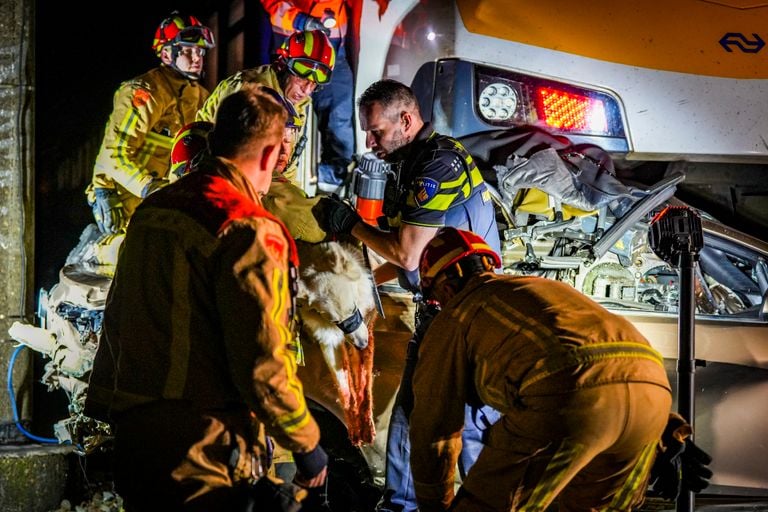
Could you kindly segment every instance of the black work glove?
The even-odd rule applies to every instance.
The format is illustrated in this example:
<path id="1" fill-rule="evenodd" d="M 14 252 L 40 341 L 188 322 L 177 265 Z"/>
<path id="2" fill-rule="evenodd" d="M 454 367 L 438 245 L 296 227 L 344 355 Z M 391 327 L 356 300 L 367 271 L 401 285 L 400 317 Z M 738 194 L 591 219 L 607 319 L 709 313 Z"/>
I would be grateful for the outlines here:
<path id="1" fill-rule="evenodd" d="M 418 305 L 416 313 L 414 338 L 418 341 L 422 340 L 425 334 L 435 317 L 441 310 L 440 305 L 434 301 L 427 301 Z"/>
<path id="2" fill-rule="evenodd" d="M 299 512 L 302 508 L 302 503 L 308 494 L 306 490 L 299 487 L 291 483 L 283 482 L 274 479 L 268 476 L 263 476 L 253 485 L 247 499 L 247 505 L 243 510 L 266 510 L 286 512 Z"/>
<path id="3" fill-rule="evenodd" d="M 680 493 L 682 481 L 681 461 L 680 457 L 685 448 L 684 442 L 675 441 L 665 447 L 663 452 L 658 453 L 651 470 L 650 483 L 651 493 L 664 499 L 672 501 L 676 500 Z"/>
<path id="4" fill-rule="evenodd" d="M 682 466 L 682 486 L 683 490 L 690 491 L 698 493 L 708 487 L 713 473 L 708 466 L 712 462 L 712 457 L 693 442 L 692 438 L 688 438 L 685 443 L 685 447 L 681 456 Z"/>
<path id="5" fill-rule="evenodd" d="M 676 500 L 682 491 L 700 492 L 709 485 L 709 480 L 712 476 L 712 471 L 707 467 L 711 461 L 711 457 L 694 443 L 690 436 L 692 432 L 691 426 L 681 417 L 676 414 L 670 414 L 670 418 L 663 434 L 657 455 L 651 470 L 650 483 L 652 494 L 667 500 Z"/>
<path id="6" fill-rule="evenodd" d="M 312 210 L 315 215 L 321 228 L 328 233 L 336 234 L 349 235 L 356 224 L 361 221 L 360 217 L 351 205 L 343 201 L 336 196 L 332 195 L 321 198 Z"/>

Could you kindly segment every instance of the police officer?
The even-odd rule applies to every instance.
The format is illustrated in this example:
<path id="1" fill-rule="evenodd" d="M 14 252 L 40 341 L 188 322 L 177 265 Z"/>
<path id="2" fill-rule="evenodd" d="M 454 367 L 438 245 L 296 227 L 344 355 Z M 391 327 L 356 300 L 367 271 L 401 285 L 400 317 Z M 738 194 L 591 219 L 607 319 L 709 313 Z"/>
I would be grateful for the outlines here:
<path id="1" fill-rule="evenodd" d="M 475 232 L 484 237 L 496 253 L 500 254 L 500 241 L 491 196 L 471 156 L 457 140 L 437 133 L 422 119 L 416 99 L 411 89 L 400 82 L 386 79 L 372 84 L 359 98 L 360 125 L 366 133 L 366 145 L 379 157 L 391 163 L 396 170 L 395 188 L 389 191 L 384 205 L 389 230 L 379 230 L 364 223 L 346 203 L 331 197 L 321 200 L 319 207 L 324 229 L 332 233 L 350 233 L 387 261 L 375 270 L 376 283 L 381 283 L 397 278 L 407 289 L 418 292 L 418 263 L 421 252 L 442 226 L 450 226 Z M 387 448 L 386 493 L 380 510 L 417 510 L 409 461 L 408 417 L 412 406 L 411 378 L 416 359 L 418 335 L 409 344 L 402 380 L 390 421 Z M 499 416 L 491 407 L 475 408 L 467 406 L 462 457 L 459 464 L 465 475 L 482 449 L 482 431 Z M 417 315 L 417 333 L 424 328 L 418 324 L 423 315 L 421 310 Z"/>

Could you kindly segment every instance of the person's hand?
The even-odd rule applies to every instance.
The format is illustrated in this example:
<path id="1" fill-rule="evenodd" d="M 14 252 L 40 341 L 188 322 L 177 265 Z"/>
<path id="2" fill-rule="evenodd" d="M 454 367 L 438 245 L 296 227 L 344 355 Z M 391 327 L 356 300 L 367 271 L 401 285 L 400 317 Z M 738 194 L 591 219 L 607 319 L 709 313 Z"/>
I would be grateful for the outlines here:
<path id="1" fill-rule="evenodd" d="M 301 13 L 296 18 L 296 24 L 295 28 L 298 30 L 305 31 L 320 30 L 324 32 L 325 34 L 330 36 L 331 30 L 324 25 L 321 19 L 307 14 Z"/>
<path id="2" fill-rule="evenodd" d="M 148 196 L 152 193 L 169 184 L 169 180 L 165 179 L 153 179 L 143 188 L 141 196 L 142 198 L 146 198 Z"/>
<path id="3" fill-rule="evenodd" d="M 104 188 L 96 188 L 94 191 L 94 201 L 91 205 L 94 218 L 101 233 L 108 235 L 113 235 L 124 231 L 127 223 L 124 213 L 124 207 L 116 190 Z"/>
<path id="4" fill-rule="evenodd" d="M 321 20 L 317 18 L 312 16 L 308 16 L 305 26 L 305 30 L 309 31 L 316 30 L 320 30 L 328 34 L 330 33 L 330 30 L 324 26 Z"/>
<path id="5" fill-rule="evenodd" d="M 294 452 L 293 457 L 297 468 L 297 472 L 294 478 L 294 484 L 310 489 L 324 485 L 327 475 L 327 470 L 328 456 L 319 444 L 316 448 L 309 452 L 300 453 Z"/>
<path id="6" fill-rule="evenodd" d="M 682 491 L 700 492 L 709 485 L 709 479 L 714 475 L 708 467 L 712 460 L 711 456 L 695 444 L 691 438 L 692 428 L 682 417 L 676 414 L 670 414 L 670 418 L 663 434 L 657 455 L 651 470 L 650 483 L 652 494 L 667 500 L 676 500 Z"/>
<path id="7" fill-rule="evenodd" d="M 714 473 L 708 467 L 712 461 L 712 457 L 693 442 L 692 438 L 688 438 L 685 443 L 685 447 L 681 456 L 682 486 L 683 490 L 690 491 L 698 493 L 707 488 Z"/>
<path id="8" fill-rule="evenodd" d="M 325 481 L 327 477 L 327 466 L 322 469 L 323 470 L 312 478 L 304 478 L 298 471 L 294 479 L 295 484 L 308 489 L 319 487 L 324 485 Z"/>
<path id="9" fill-rule="evenodd" d="M 431 301 L 426 301 L 425 303 L 418 306 L 416 314 L 416 324 L 414 334 L 416 339 L 422 340 L 435 317 L 441 310 L 440 306 L 437 302 Z"/>
<path id="10" fill-rule="evenodd" d="M 325 196 L 313 207 L 313 211 L 322 229 L 329 233 L 336 234 L 349 235 L 356 224 L 362 220 L 352 206 L 335 196 Z"/>

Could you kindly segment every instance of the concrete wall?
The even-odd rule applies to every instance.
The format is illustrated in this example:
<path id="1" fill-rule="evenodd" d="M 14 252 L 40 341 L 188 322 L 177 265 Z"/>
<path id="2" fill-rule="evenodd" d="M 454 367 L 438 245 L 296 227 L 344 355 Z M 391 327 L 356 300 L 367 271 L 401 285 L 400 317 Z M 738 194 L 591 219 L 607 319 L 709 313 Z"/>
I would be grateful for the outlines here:
<path id="1" fill-rule="evenodd" d="M 11 512 L 34 512 L 50 510 L 58 506 L 66 484 L 67 472 L 66 454 L 72 449 L 56 445 L 44 447 L 32 444 L 15 426 L 6 380 L 10 360 L 15 348 L 7 333 L 12 321 L 24 319 L 34 324 L 33 310 L 35 299 L 33 286 L 34 264 L 34 135 L 33 131 L 34 111 L 34 0 L 0 0 L 0 341 L 0 375 L 4 376 L 0 398 L 0 510 Z M 31 417 L 32 359 L 29 349 L 22 349 L 13 367 L 13 387 L 21 418 L 27 428 Z"/>
<path id="2" fill-rule="evenodd" d="M 0 334 L 4 342 L 0 344 L 0 375 L 6 376 L 10 355 L 14 349 L 6 332 L 13 321 L 22 318 L 32 321 L 34 294 L 33 285 L 34 195 L 33 146 L 34 96 L 34 54 L 33 50 L 34 4 L 33 0 L 0 0 Z M 14 367 L 14 380 L 21 418 L 28 418 L 32 370 L 30 352 L 25 349 L 19 356 Z M 0 432 L 12 440 L 16 434 L 7 426 L 13 420 L 4 377 L 3 391 L 0 395 L 0 426 L 5 427 Z"/>

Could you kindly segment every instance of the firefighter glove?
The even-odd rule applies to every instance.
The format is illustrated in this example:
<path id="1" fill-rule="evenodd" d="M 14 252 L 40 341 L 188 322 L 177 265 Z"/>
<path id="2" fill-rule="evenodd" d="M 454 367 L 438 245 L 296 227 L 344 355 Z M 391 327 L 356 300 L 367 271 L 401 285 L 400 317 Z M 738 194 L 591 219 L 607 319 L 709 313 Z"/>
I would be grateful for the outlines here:
<path id="1" fill-rule="evenodd" d="M 360 217 L 351 205 L 343 201 L 336 196 L 327 196 L 322 198 L 313 209 L 318 218 L 318 222 L 323 230 L 329 233 L 336 234 L 349 235 L 356 224 L 361 221 Z"/>
<path id="2" fill-rule="evenodd" d="M 675 501 L 680 494 L 682 481 L 681 462 L 681 456 L 684 450 L 685 446 L 684 442 L 675 441 L 663 447 L 663 450 L 658 453 L 651 470 L 650 484 L 652 493 L 666 500 Z"/>
<path id="3" fill-rule="evenodd" d="M 684 490 L 690 491 L 698 493 L 707 488 L 713 473 L 708 467 L 712 460 L 711 456 L 694 443 L 692 439 L 688 438 L 685 443 L 685 447 L 681 456 L 682 468 L 682 486 Z"/>
<path id="4" fill-rule="evenodd" d="M 437 302 L 431 301 L 427 301 L 417 307 L 415 322 L 415 338 L 419 343 L 423 338 L 435 317 L 441 310 L 440 306 Z"/>
<path id="5" fill-rule="evenodd" d="M 306 490 L 299 487 L 293 484 L 274 479 L 268 476 L 263 476 L 254 484 L 249 495 L 246 510 L 265 510 L 285 512 L 299 512 L 302 508 L 302 503 L 308 494 Z"/>
<path id="6" fill-rule="evenodd" d="M 95 188 L 93 191 L 94 200 L 91 204 L 93 215 L 100 232 L 108 235 L 121 233 L 125 229 L 127 222 L 124 212 L 124 206 L 115 189 L 101 188 Z"/>
<path id="7" fill-rule="evenodd" d="M 166 179 L 153 179 L 143 188 L 141 196 L 143 198 L 145 198 L 152 193 L 169 184 L 169 181 Z"/>
<path id="8" fill-rule="evenodd" d="M 297 469 L 297 473 L 293 481 L 303 487 L 315 487 L 323 484 L 327 473 L 328 456 L 321 446 L 319 445 L 311 451 L 302 453 L 294 452 L 293 456 Z"/>
<path id="9" fill-rule="evenodd" d="M 691 426 L 679 415 L 672 413 L 661 439 L 656 458 L 651 470 L 650 482 L 652 493 L 664 499 L 676 501 L 681 491 L 698 493 L 707 487 L 713 472 L 707 467 L 712 460 L 711 456 L 695 444 L 691 438 L 692 430 Z"/>

